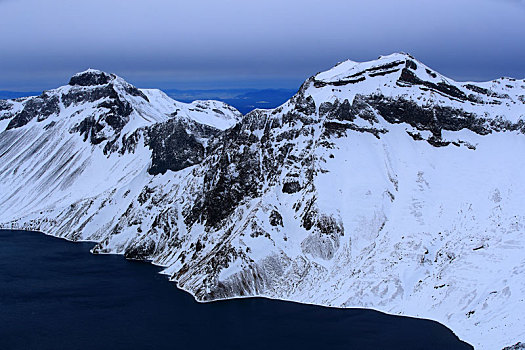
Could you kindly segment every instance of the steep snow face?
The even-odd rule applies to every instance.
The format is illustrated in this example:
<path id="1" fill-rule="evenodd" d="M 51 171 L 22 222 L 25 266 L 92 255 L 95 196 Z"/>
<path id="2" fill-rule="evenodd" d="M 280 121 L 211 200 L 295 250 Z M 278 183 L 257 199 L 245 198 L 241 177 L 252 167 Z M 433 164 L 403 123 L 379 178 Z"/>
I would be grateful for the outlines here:
<path id="1" fill-rule="evenodd" d="M 193 104 L 185 104 L 173 100 L 159 90 L 140 90 L 115 75 L 95 70 L 87 70 L 72 77 L 68 85 L 44 93 L 40 96 L 14 100 L 0 101 L 0 119 L 2 130 L 0 138 L 1 159 L 0 170 L 0 199 L 3 215 L 11 217 L 32 211 L 41 211 L 45 208 L 72 204 L 79 200 L 89 198 L 125 185 L 138 177 L 146 181 L 149 172 L 161 159 L 162 148 L 155 146 L 155 141 L 160 137 L 153 127 L 168 124 L 178 125 L 180 135 L 186 135 L 186 142 L 190 142 L 203 153 L 204 144 L 211 135 L 234 124 L 241 116 L 239 112 L 225 104 L 213 102 L 201 106 L 196 118 L 192 118 Z M 178 165 L 177 170 L 190 166 L 191 162 Z M 159 171 L 165 171 L 171 167 L 169 163 Z"/>
<path id="2" fill-rule="evenodd" d="M 525 161 L 520 155 L 525 148 L 525 80 L 501 79 L 486 83 L 459 83 L 444 77 L 406 54 L 393 54 L 368 63 L 344 62 L 307 80 L 293 98 L 275 110 L 255 110 L 227 129 L 222 122 L 238 120 L 235 111 L 218 103 L 198 101 L 177 109 L 161 92 L 140 90 L 150 102 L 151 115 L 167 116 L 147 126 L 129 119 L 114 142 L 110 134 L 99 144 L 88 141 L 100 139 L 98 128 L 88 132 L 61 126 L 57 136 L 46 134 L 45 122 L 38 121 L 39 111 L 24 125 L 0 133 L 1 175 L 0 221 L 4 227 L 32 228 L 69 239 L 97 241 L 93 253 L 115 253 L 165 266 L 164 274 L 201 301 L 242 296 L 261 296 L 341 307 L 369 307 L 392 313 L 435 319 L 450 327 L 459 337 L 482 349 L 502 348 L 524 340 L 525 257 L 525 218 L 522 210 L 525 185 L 521 182 Z M 68 166 L 44 166 L 49 159 L 69 159 L 58 146 L 46 146 L 61 141 L 66 134 L 75 139 L 78 157 L 86 155 L 98 168 L 82 178 L 67 176 Z M 28 102 L 6 101 L 1 113 L 11 123 Z M 103 84 L 106 78 L 95 78 L 95 83 Z M 25 185 L 35 179 L 41 186 Z M 99 187 L 92 182 L 102 176 Z M 35 195 L 39 200 L 24 199 Z"/>

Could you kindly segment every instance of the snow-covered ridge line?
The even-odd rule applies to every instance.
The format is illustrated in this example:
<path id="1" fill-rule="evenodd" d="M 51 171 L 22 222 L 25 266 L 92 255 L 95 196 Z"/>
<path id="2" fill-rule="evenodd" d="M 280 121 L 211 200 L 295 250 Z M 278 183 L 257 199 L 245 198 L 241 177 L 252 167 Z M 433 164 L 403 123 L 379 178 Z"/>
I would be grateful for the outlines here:
<path id="1" fill-rule="evenodd" d="M 163 267 L 173 281 L 202 301 L 242 296 L 260 296 L 338 307 L 369 307 L 385 312 L 434 319 L 450 327 L 462 339 L 481 349 L 499 349 L 525 339 L 522 328 L 525 290 L 524 227 L 523 202 L 525 185 L 520 182 L 525 164 L 521 154 L 525 149 L 525 81 L 504 78 L 486 83 L 458 83 L 434 71 L 407 54 L 393 54 L 368 63 L 346 62 L 308 79 L 293 98 L 274 110 L 255 110 L 243 116 L 221 102 L 197 101 L 190 105 L 176 102 L 157 90 L 141 90 L 108 73 L 91 70 L 74 75 L 68 85 L 33 98 L 0 101 L 0 222 L 1 226 L 34 229 L 72 240 L 98 241 L 92 252 L 124 254 L 128 258 L 149 260 Z"/>

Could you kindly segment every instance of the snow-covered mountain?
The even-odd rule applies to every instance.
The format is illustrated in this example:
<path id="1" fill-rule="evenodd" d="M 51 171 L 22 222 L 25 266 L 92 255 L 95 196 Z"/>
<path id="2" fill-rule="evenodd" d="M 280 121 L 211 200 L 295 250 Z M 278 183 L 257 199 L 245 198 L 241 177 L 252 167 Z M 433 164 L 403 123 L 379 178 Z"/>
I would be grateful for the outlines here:
<path id="1" fill-rule="evenodd" d="M 394 54 L 364 63 L 346 61 L 307 80 L 291 100 L 274 110 L 256 110 L 243 116 L 231 107 L 217 101 L 175 102 L 158 90 L 140 90 L 113 75 L 91 70 L 74 75 L 68 85 L 35 97 L 0 102 L 0 221 L 5 228 L 35 229 L 67 239 L 96 241 L 93 253 L 115 253 L 161 265 L 173 281 L 201 301 L 244 296 L 262 296 L 337 307 L 368 307 L 391 313 L 429 318 L 449 326 L 459 337 L 481 349 L 501 349 L 525 340 L 525 216 L 524 209 L 525 141 L 525 80 L 503 78 L 484 83 L 459 83 L 444 77 L 407 54 Z"/>

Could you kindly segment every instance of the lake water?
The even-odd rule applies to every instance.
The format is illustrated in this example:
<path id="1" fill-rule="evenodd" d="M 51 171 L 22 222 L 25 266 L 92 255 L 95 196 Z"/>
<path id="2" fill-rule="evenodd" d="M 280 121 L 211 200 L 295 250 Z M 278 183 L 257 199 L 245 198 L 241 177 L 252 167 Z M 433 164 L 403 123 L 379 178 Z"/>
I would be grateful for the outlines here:
<path id="1" fill-rule="evenodd" d="M 157 273 L 160 269 L 146 263 L 127 261 L 123 257 L 110 255 L 94 256 L 89 253 L 91 243 L 73 243 L 34 232 L 0 230 L 0 349 L 198 349 L 441 349 L 472 349 L 469 345 L 459 341 L 451 331 L 436 322 L 388 315 L 371 310 L 351 309 L 342 310 L 257 298 L 231 300 L 204 304 L 196 303 L 190 295 L 180 290 L 164 276 Z"/>

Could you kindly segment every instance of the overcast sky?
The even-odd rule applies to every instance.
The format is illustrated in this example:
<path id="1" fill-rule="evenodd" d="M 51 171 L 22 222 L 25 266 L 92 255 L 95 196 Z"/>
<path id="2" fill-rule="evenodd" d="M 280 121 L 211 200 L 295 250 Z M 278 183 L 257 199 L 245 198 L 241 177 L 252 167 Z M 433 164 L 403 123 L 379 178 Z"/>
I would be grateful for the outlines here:
<path id="1" fill-rule="evenodd" d="M 525 77 L 525 0 L 363 0 L 359 1 L 339 0 L 243 0 L 193 0 L 189 1 L 153 0 L 0 0 L 0 90 L 41 90 L 64 85 L 73 73 L 91 68 L 114 72 L 140 87 L 177 88 L 278 87 L 295 88 L 306 78 L 345 59 L 360 61 L 374 59 L 381 55 L 399 51 L 408 52 L 424 63 L 446 75 L 459 80 L 489 80 L 502 76 Z"/>

